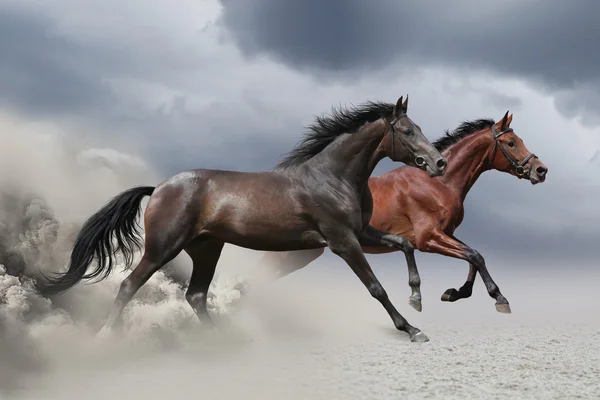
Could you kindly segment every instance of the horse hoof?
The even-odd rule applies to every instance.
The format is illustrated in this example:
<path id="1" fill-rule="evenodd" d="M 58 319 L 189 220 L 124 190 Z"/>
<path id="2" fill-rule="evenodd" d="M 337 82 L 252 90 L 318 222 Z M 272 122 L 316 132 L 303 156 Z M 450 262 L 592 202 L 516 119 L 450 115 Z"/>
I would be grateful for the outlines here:
<path id="1" fill-rule="evenodd" d="M 422 311 L 422 304 L 420 299 L 416 299 L 411 297 L 409 297 L 409 305 L 417 311 L 420 312 Z"/>
<path id="2" fill-rule="evenodd" d="M 501 304 L 497 303 L 496 306 L 496 310 L 501 313 L 507 314 L 511 314 L 511 309 L 509 304 Z"/>
<path id="3" fill-rule="evenodd" d="M 441 296 L 441 301 L 446 302 L 453 302 L 457 300 L 457 296 L 458 292 L 457 293 L 456 289 L 450 288 L 452 289 L 447 289 Z"/>
<path id="4" fill-rule="evenodd" d="M 429 339 L 423 332 L 419 331 L 411 337 L 411 342 L 428 342 L 429 340 Z"/>

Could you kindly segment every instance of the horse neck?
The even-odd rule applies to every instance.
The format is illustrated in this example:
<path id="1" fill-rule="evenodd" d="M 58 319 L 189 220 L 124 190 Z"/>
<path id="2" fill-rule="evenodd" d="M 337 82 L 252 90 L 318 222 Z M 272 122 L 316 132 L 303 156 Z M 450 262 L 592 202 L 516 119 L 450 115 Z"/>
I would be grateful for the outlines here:
<path id="1" fill-rule="evenodd" d="M 384 136 L 387 131 L 386 126 L 382 119 L 372 123 L 368 123 L 355 133 L 346 136 L 328 146 L 320 155 L 320 164 L 324 164 L 325 168 L 338 177 L 351 184 L 359 190 L 362 190 L 368 183 L 369 178 L 379 161 L 385 157 L 385 153 L 380 145 Z"/>
<path id="2" fill-rule="evenodd" d="M 491 154 L 493 143 L 493 139 L 488 128 L 477 133 L 466 137 L 449 147 L 443 154 L 448 160 L 448 166 L 444 175 L 438 178 L 447 186 L 452 189 L 460 197 L 461 201 L 464 201 L 468 193 L 482 173 L 490 169 L 488 161 Z"/>

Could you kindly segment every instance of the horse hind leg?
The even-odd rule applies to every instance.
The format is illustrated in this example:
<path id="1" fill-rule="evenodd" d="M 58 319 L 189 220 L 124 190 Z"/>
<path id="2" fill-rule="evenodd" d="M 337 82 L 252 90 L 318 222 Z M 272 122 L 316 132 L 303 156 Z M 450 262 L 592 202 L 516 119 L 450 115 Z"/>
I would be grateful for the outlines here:
<path id="1" fill-rule="evenodd" d="M 156 272 L 180 253 L 182 249 L 182 240 L 167 246 L 162 246 L 159 248 L 151 248 L 147 245 L 141 260 L 136 267 L 122 282 L 106 323 L 103 327 L 109 330 L 120 325 L 122 322 L 121 316 L 124 309 L 138 291 L 151 277 Z"/>
<path id="2" fill-rule="evenodd" d="M 168 230 L 153 228 L 151 221 L 146 221 L 146 232 L 144 248 L 144 253 L 140 261 L 136 267 L 122 282 L 103 330 L 109 330 L 121 324 L 121 318 L 123 310 L 142 286 L 150 279 L 152 275 L 177 256 L 181 251 L 186 243 L 189 239 L 189 229 L 185 229 L 187 225 L 179 224 L 174 224 L 172 229 Z M 153 222 L 161 222 L 158 220 L 153 220 Z"/>
<path id="3" fill-rule="evenodd" d="M 186 293 L 186 299 L 196 314 L 202 325 L 208 326 L 214 329 L 215 326 L 208 313 L 207 306 L 207 297 L 209 288 L 215 273 L 216 267 L 224 245 L 223 241 L 213 238 L 207 238 L 200 236 L 195 239 L 190 243 L 184 249 L 192 259 L 193 265 L 193 269 L 189 284 Z"/>

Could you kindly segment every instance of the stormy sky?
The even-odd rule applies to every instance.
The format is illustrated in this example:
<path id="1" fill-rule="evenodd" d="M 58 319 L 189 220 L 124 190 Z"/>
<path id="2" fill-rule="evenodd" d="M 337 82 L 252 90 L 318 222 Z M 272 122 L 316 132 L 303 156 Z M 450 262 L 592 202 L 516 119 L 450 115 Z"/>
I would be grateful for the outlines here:
<path id="1" fill-rule="evenodd" d="M 498 119 L 508 110 L 514 113 L 512 128 L 549 168 L 547 183 L 535 186 L 500 172 L 486 172 L 467 197 L 465 220 L 456 235 L 489 257 L 507 256 L 530 262 L 596 260 L 595 242 L 600 236 L 600 164 L 594 156 L 600 148 L 600 27 L 596 22 L 600 9 L 598 1 L 518 0 L 487 2 L 468 0 L 449 2 L 382 0 L 201 0 L 164 1 L 68 0 L 2 0 L 0 8 L 0 109 L 33 121 L 52 121 L 74 140 L 139 155 L 164 178 L 188 168 L 215 168 L 251 171 L 269 169 L 296 144 L 314 115 L 329 111 L 332 105 L 356 104 L 369 100 L 395 101 L 401 95 L 410 94 L 409 114 L 432 140 L 466 120 L 487 117 Z M 395 167 L 388 159 L 377 168 L 376 175 Z"/>

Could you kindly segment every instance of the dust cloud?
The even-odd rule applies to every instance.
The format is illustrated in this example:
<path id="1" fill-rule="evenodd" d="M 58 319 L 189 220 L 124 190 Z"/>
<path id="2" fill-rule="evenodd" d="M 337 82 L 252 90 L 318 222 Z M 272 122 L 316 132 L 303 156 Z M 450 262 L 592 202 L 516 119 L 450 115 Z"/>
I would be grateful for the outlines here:
<path id="1" fill-rule="evenodd" d="M 118 192 L 134 185 L 159 183 L 156 175 L 146 163 L 138 157 L 107 148 L 90 148 L 53 124 L 45 122 L 32 123 L 13 114 L 3 113 L 0 117 L 0 141 L 4 144 L 0 149 L 0 391 L 10 391 L 20 388 L 29 377 L 47 373 L 71 355 L 88 353 L 93 354 L 95 333 L 102 324 L 119 285 L 126 273 L 122 268 L 108 280 L 95 285 L 80 285 L 66 294 L 50 299 L 43 298 L 34 291 L 33 281 L 40 272 L 59 272 L 65 267 L 77 231 L 86 218 Z M 185 262 L 177 259 L 147 284 L 125 315 L 125 337 L 115 355 L 127 353 L 131 346 L 124 343 L 130 338 L 142 349 L 144 345 L 155 346 L 157 341 L 169 341 L 156 327 L 165 327 L 165 331 L 176 331 L 184 326 L 194 326 L 196 320 L 183 297 L 182 286 L 188 277 Z M 223 304 L 218 303 L 215 296 L 211 295 L 211 308 L 217 312 L 240 296 L 242 285 L 234 278 L 219 281 L 219 276 L 215 281 L 224 285 Z M 176 283 L 170 277 L 178 278 Z"/>

